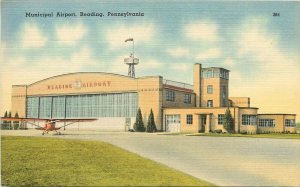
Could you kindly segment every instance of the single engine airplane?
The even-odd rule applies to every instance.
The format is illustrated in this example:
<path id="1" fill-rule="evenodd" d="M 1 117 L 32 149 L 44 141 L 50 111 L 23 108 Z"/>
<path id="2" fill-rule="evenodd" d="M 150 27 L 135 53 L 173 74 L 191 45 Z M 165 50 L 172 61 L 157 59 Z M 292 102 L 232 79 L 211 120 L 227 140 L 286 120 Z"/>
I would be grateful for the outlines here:
<path id="1" fill-rule="evenodd" d="M 59 134 L 61 133 L 57 131 L 60 130 L 60 129 L 73 124 L 77 122 L 89 122 L 97 120 L 98 119 L 93 118 L 89 118 L 71 119 L 56 119 L 50 118 L 52 119 L 30 118 L 25 118 L 7 117 L 1 117 L 1 121 L 17 122 L 22 123 L 28 123 L 32 125 L 38 127 L 34 129 L 41 130 L 43 130 L 42 136 L 43 135 L 46 133 L 48 134 L 50 131 L 54 131 Z M 56 123 L 58 122 L 62 122 L 66 123 L 62 126 L 56 127 Z M 36 124 L 36 122 L 45 122 L 44 126 L 39 126 L 41 125 Z"/>

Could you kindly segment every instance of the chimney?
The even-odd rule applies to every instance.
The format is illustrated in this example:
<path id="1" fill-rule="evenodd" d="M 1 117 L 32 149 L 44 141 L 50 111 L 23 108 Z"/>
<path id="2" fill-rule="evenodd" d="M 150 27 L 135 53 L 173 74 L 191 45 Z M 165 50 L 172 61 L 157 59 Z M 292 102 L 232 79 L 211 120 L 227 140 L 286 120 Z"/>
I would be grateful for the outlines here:
<path id="1" fill-rule="evenodd" d="M 195 100 L 196 104 L 196 107 L 201 107 L 201 74 L 202 68 L 201 64 L 197 63 L 194 64 L 194 69 L 193 86 L 194 92 L 196 96 Z"/>

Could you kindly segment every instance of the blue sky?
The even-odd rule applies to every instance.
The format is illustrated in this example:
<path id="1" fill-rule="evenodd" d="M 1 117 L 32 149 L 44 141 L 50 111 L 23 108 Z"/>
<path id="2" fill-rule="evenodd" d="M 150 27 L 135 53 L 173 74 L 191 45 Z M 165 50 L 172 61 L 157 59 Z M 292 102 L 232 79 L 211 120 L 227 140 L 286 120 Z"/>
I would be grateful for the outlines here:
<path id="1" fill-rule="evenodd" d="M 1 68 L 1 112 L 10 108 L 10 93 L 12 84 L 29 84 L 44 78 L 64 73 L 83 71 L 110 72 L 127 75 L 127 68 L 123 63 L 123 59 L 128 56 L 131 51 L 131 43 L 124 43 L 125 39 L 131 37 L 135 38 L 135 54 L 140 59 L 140 63 L 136 68 L 136 76 L 160 75 L 164 78 L 188 83 L 193 83 L 192 71 L 194 63 L 201 63 L 204 67 L 219 66 L 230 70 L 230 96 L 251 96 L 252 106 L 259 107 L 261 112 L 297 113 L 299 118 L 300 112 L 299 86 L 300 80 L 300 31 L 300 2 L 240 2 L 228 1 L 224 2 L 186 1 L 76 1 L 57 0 L 31 1 L 9 1 L 3 0 L 1 6 Z M 48 18 L 29 18 L 24 16 L 26 12 L 38 13 L 75 12 L 77 17 L 62 18 L 58 17 Z M 144 17 L 107 17 L 107 12 L 128 12 L 144 12 Z M 79 17 L 80 11 L 85 12 L 99 12 L 104 13 L 105 17 Z M 272 16 L 276 12 L 281 16 Z"/>

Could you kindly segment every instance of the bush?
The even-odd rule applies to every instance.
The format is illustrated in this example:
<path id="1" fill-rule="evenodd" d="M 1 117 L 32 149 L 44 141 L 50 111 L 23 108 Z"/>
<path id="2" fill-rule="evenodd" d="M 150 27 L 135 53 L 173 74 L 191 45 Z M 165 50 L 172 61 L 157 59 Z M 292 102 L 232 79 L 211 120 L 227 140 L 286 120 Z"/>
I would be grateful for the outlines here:
<path id="1" fill-rule="evenodd" d="M 214 133 L 218 133 L 218 134 L 222 133 L 222 130 L 221 129 L 218 129 L 214 130 Z"/>
<path id="2" fill-rule="evenodd" d="M 225 118 L 224 116 L 223 126 L 226 130 L 228 133 L 233 133 L 234 131 L 234 125 L 232 116 L 230 111 L 228 107 L 225 112 Z"/>
<path id="3" fill-rule="evenodd" d="M 144 132 L 145 130 L 144 124 L 142 118 L 141 110 L 139 107 L 136 117 L 136 122 L 134 124 L 134 130 L 137 132 Z"/>
<path id="4" fill-rule="evenodd" d="M 247 134 L 247 131 L 241 131 L 240 134 Z"/>
<path id="5" fill-rule="evenodd" d="M 152 132 L 156 132 L 157 130 L 156 125 L 154 119 L 154 117 L 152 109 L 151 110 L 148 118 L 148 122 L 147 126 L 146 131 L 151 133 Z"/>

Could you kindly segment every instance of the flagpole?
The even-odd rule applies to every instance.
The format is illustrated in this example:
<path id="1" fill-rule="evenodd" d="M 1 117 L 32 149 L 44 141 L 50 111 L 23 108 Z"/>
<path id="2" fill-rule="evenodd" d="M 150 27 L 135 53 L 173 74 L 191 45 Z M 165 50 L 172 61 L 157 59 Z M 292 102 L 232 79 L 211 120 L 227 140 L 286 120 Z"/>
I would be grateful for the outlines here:
<path id="1" fill-rule="evenodd" d="M 132 40 L 133 42 L 133 60 L 134 58 L 134 39 Z"/>

